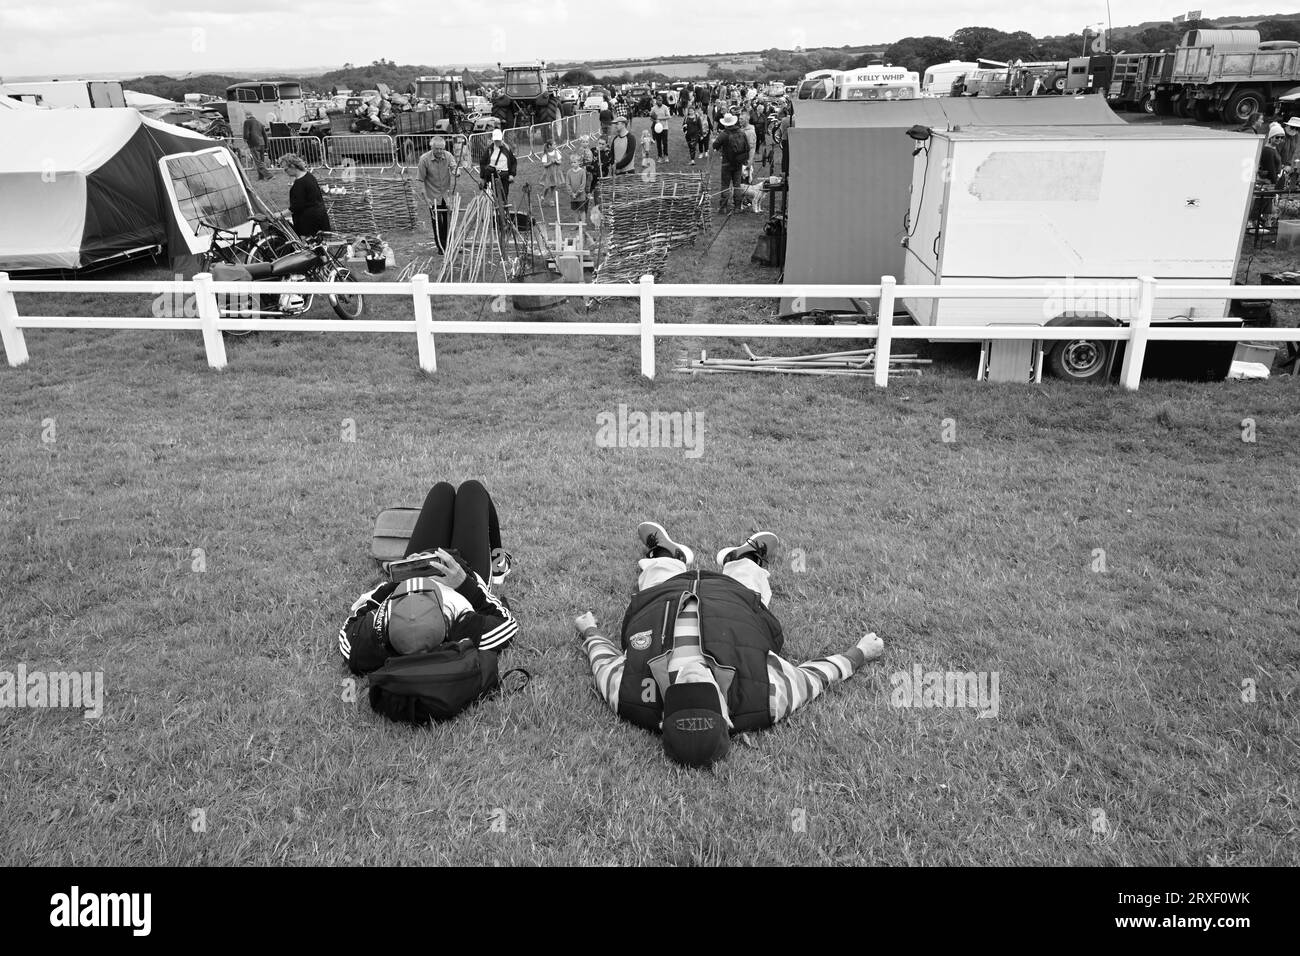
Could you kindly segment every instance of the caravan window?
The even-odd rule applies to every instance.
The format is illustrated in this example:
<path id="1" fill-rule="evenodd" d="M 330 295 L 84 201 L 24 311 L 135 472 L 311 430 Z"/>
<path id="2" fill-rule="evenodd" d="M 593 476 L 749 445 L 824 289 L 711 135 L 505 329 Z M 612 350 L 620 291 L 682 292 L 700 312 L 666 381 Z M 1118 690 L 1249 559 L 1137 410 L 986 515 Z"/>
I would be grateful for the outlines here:
<path id="1" fill-rule="evenodd" d="M 241 103 L 254 103 L 258 102 L 258 94 L 256 89 L 244 87 L 240 87 L 232 90 L 233 95 L 232 98 Z"/>
<path id="2" fill-rule="evenodd" d="M 260 102 L 276 102 L 278 99 L 276 84 L 261 84 L 259 88 Z"/>
<path id="3" fill-rule="evenodd" d="M 289 99 L 298 99 L 302 98 L 302 93 L 300 84 L 291 82 L 282 82 L 277 84 L 278 90 L 278 98 L 282 100 Z"/>

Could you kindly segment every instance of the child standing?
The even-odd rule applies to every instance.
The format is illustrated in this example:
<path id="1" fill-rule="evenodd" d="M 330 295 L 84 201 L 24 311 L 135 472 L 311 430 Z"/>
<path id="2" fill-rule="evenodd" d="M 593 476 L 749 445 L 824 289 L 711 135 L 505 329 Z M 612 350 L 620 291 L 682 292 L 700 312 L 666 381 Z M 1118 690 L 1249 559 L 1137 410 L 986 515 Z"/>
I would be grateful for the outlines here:
<path id="1" fill-rule="evenodd" d="M 566 175 L 570 196 L 570 210 L 581 213 L 585 219 L 588 203 L 587 182 L 588 178 L 588 171 L 583 164 L 581 155 L 575 149 L 570 158 L 570 166 Z"/>
<path id="2" fill-rule="evenodd" d="M 547 203 L 553 195 L 558 195 L 558 188 L 564 184 L 565 180 L 564 172 L 562 168 L 562 156 L 552 141 L 548 140 L 545 144 L 542 160 L 543 169 L 542 182 L 543 189 L 541 199 L 542 203 Z"/>
<path id="3" fill-rule="evenodd" d="M 640 141 L 641 157 L 641 179 L 645 182 L 656 182 L 656 158 L 654 154 L 656 147 L 650 131 L 644 130 Z"/>

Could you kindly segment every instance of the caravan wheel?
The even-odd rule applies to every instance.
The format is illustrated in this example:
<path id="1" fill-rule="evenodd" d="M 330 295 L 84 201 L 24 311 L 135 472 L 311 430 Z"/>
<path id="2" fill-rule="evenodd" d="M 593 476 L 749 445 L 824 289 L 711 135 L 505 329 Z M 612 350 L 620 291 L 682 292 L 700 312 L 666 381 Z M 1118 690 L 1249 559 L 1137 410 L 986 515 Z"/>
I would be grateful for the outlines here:
<path id="1" fill-rule="evenodd" d="M 1081 339 L 1061 341 L 1053 347 L 1048 357 L 1048 368 L 1054 376 L 1074 382 L 1093 382 L 1101 380 L 1105 376 L 1109 361 L 1111 342 Z"/>

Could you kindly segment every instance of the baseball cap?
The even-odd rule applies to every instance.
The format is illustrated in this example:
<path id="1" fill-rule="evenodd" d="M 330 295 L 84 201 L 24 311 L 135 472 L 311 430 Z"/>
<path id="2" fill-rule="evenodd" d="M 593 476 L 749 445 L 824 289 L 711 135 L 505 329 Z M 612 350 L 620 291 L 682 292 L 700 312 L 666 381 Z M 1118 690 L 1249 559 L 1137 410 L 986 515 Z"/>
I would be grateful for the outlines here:
<path id="1" fill-rule="evenodd" d="M 437 583 L 425 578 L 414 578 L 402 582 L 388 600 L 387 627 L 387 639 L 394 652 L 400 655 L 419 653 L 431 650 L 443 642 L 447 633 L 447 623 Z"/>
<path id="2" fill-rule="evenodd" d="M 730 747 L 728 724 L 722 712 L 719 687 L 711 682 L 673 684 L 665 691 L 662 733 L 664 750 L 669 758 L 684 765 L 699 768 L 707 767 L 725 757 Z"/>

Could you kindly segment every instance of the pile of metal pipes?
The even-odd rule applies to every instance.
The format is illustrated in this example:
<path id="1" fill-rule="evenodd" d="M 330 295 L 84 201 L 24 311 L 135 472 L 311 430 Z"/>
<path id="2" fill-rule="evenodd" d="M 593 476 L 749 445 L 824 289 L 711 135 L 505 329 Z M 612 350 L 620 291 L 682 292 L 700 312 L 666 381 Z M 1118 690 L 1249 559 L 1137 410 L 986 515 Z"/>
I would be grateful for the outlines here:
<path id="1" fill-rule="evenodd" d="M 756 354 L 745 344 L 746 358 L 709 358 L 706 351 L 701 350 L 699 359 L 692 359 L 684 349 L 678 356 L 674 371 L 692 374 L 747 372 L 831 376 L 874 376 L 876 350 L 872 348 L 806 355 L 784 356 L 765 356 Z M 931 364 L 932 360 L 920 358 L 915 354 L 891 354 L 889 362 L 890 377 L 901 375 L 918 377 L 922 374 L 920 366 Z"/>

